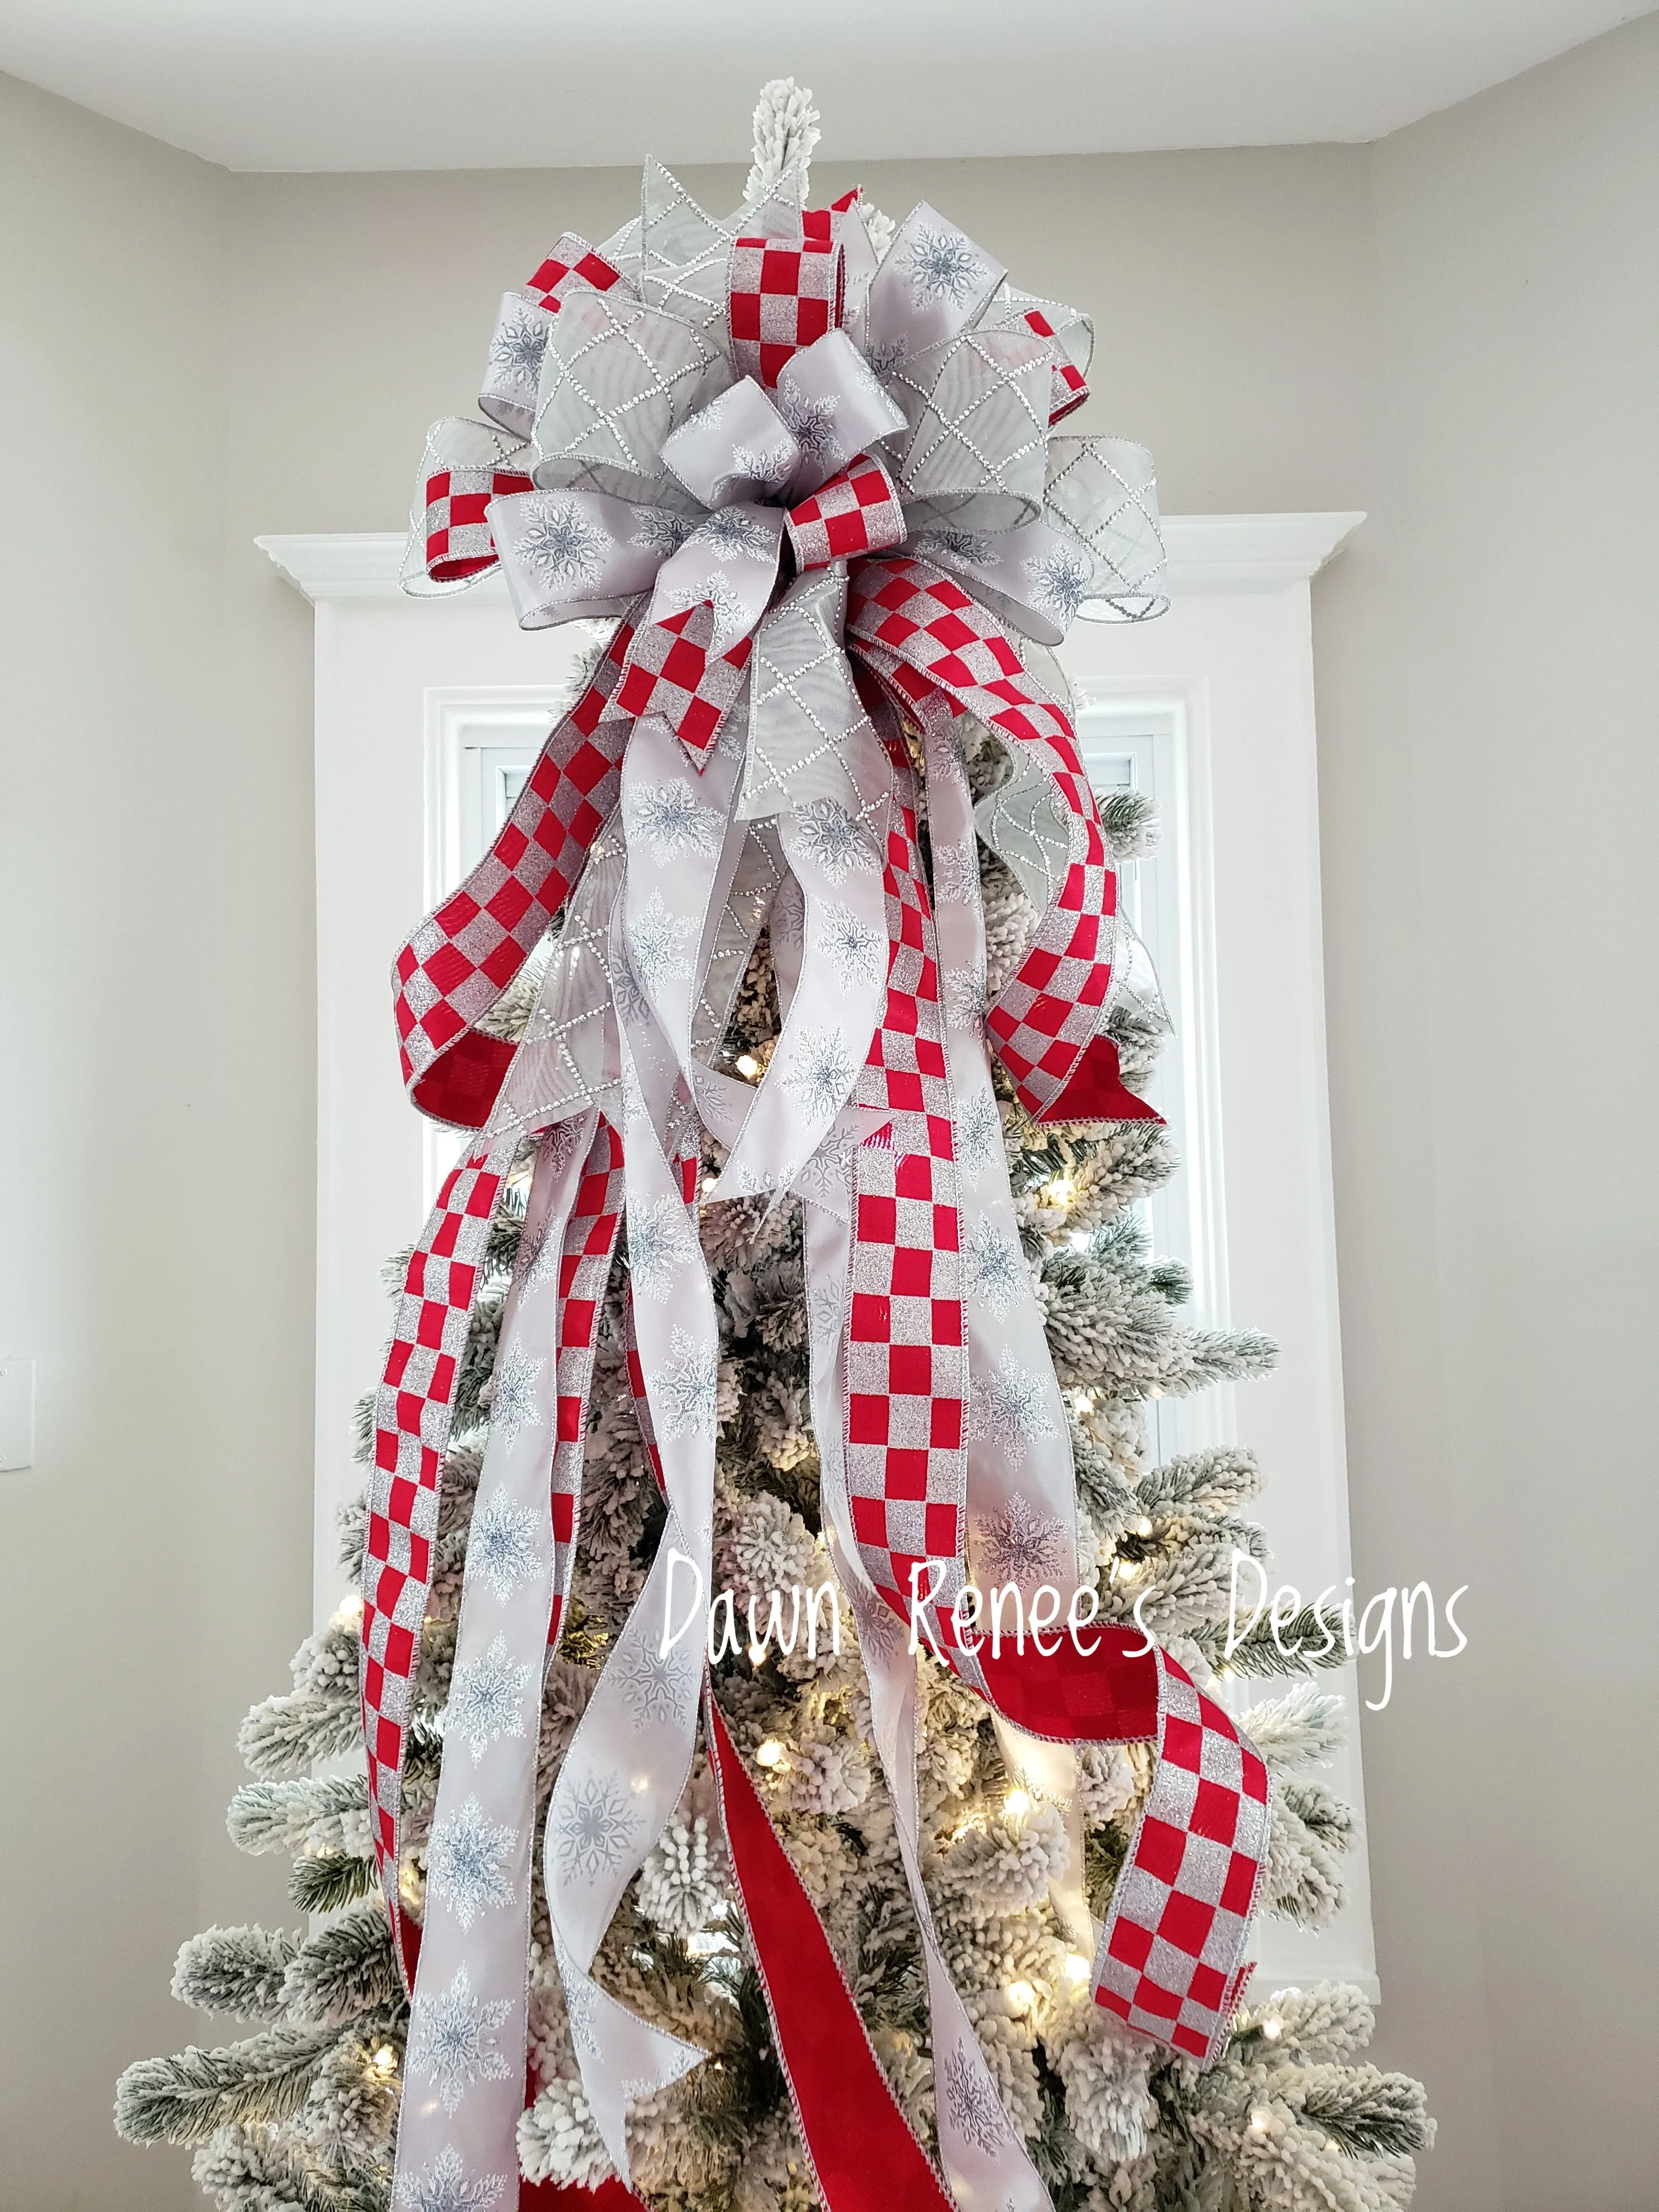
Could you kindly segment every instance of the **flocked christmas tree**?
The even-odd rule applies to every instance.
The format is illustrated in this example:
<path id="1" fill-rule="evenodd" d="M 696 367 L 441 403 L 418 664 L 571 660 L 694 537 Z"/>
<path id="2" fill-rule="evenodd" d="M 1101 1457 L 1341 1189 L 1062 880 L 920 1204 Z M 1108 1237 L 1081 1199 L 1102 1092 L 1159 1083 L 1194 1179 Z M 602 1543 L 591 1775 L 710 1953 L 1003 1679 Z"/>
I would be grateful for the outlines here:
<path id="1" fill-rule="evenodd" d="M 1062 1816 L 1006 1772 L 986 1708 L 922 1657 L 924 1872 L 946 1958 L 1001 2094 L 1056 2207 L 1201 2208 L 1201 2212 L 1367 2212 L 1409 2202 L 1415 2151 L 1431 2139 L 1419 2084 L 1360 2061 L 1373 2021 L 1360 1992 L 1332 1984 L 1259 1996 L 1237 2014 L 1222 2057 L 1207 2070 L 1127 2030 L 1091 2000 L 1089 1963 L 1064 1936 L 1049 1893 L 1068 1848 Z M 299 1929 L 214 1928 L 183 1945 L 173 1988 L 186 2005 L 247 2024 L 242 2039 L 131 2066 L 118 2086 L 116 2124 L 131 2140 L 194 2145 L 196 2179 L 223 2212 L 381 2212 L 389 2203 L 409 2014 L 375 1882 L 360 1741 L 358 1597 L 295 1655 L 293 1688 L 249 1714 L 240 1747 L 254 1778 L 232 1802 L 229 1832 L 242 1850 L 289 1856 Z M 1162 1124 L 1126 1121 L 1095 1135 L 1032 1123 L 1000 1077 L 1001 1123 L 1023 1243 L 1069 1414 L 1079 1497 L 1079 1559 L 1107 1619 L 1139 1618 L 1201 1686 L 1220 1665 L 1234 1550 L 1265 1558 L 1266 1537 L 1247 1516 L 1259 1476 L 1248 1452 L 1225 1448 L 1149 1466 L 1146 1401 L 1264 1372 L 1273 1350 L 1262 1337 L 1184 1324 L 1185 1271 L 1149 1252 L 1138 1203 L 1176 1169 Z M 628 2130 L 635 2189 L 673 2212 L 809 2212 L 817 2201 L 726 1863 L 714 1790 L 701 1753 L 682 1802 L 611 1924 L 593 1972 L 627 2005 L 712 2054 L 681 2082 L 633 2106 Z M 714 1669 L 717 1698 L 823 1924 L 889 2079 L 921 2142 L 932 2139 L 933 2085 L 923 1960 L 879 1765 L 853 1615 L 841 1601 L 838 1644 L 724 1653 Z M 830 1582 L 808 1399 L 807 1313 L 799 1205 L 737 1199 L 701 1211 L 722 1330 L 714 1583 L 765 1619 L 772 1593 Z M 538 1813 L 617 1632 L 641 1591 L 664 1519 L 626 1376 L 623 1241 L 600 1330 L 572 1603 L 541 1700 Z M 402 1894 L 417 1917 L 502 1299 L 515 1267 L 530 1148 L 491 1228 L 489 1285 L 475 1310 L 444 1475 L 437 1559 L 423 1631 L 408 1767 Z M 1242 1716 L 1274 1778 L 1263 1909 L 1317 1929 L 1339 1909 L 1352 1816 L 1317 1777 L 1339 1738 L 1338 1700 L 1304 1678 Z M 518 2137 L 526 2180 L 592 2190 L 612 2172 L 580 2083 L 538 1872 L 532 1905 L 531 2101 Z M 1088 1901 L 1103 1915 L 1152 1777 L 1149 1745 L 1082 1753 Z M 719 1056 L 747 1081 L 763 1076 L 780 1028 L 768 938 L 761 936 Z M 981 848 L 991 995 L 1029 938 L 1035 915 L 1012 874 Z M 1142 1085 L 1163 1039 L 1158 1016 L 1129 999 L 1111 1020 L 1127 1083 Z M 811 125 L 799 94 L 763 106 L 757 163 L 782 167 Z M 1104 830 L 1119 862 L 1146 850 L 1155 828 L 1138 796 L 1103 799 Z M 459 2171 L 427 2174 L 407 2212 L 489 2212 Z M 976 799 L 1009 772 L 1004 745 L 973 727 L 963 747 Z M 1264 1624 L 1227 1662 L 1234 1674 L 1285 1675 L 1287 1665 Z M 534 961 L 490 1020 L 509 1037 L 528 1016 L 539 969 Z M 1025 1532 L 1014 1514 L 988 1538 L 1015 1576 Z M 362 1509 L 346 1517 L 343 1558 L 362 1573 Z"/>

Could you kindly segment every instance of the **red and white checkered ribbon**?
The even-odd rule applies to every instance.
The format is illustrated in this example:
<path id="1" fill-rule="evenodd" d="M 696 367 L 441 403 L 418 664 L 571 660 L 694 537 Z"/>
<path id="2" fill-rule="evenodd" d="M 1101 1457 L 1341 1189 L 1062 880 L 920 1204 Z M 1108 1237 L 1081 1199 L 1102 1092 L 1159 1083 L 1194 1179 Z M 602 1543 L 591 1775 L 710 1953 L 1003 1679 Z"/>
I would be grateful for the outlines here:
<path id="1" fill-rule="evenodd" d="M 933 1928 L 920 1871 L 914 1667 L 903 1647 L 913 1591 L 935 1647 L 1061 1798 L 1076 1744 L 1156 1739 L 1155 1782 L 1096 1955 L 1097 2001 L 1200 2062 L 1224 2037 L 1266 1842 L 1266 1770 L 1224 1714 L 1162 1655 L 1103 1628 L 1091 1654 L 990 1656 L 952 1611 L 1006 1514 L 1054 1531 L 1051 1580 L 1077 1577 L 1070 1452 L 1036 1305 L 1000 1256 L 1014 1223 L 984 1053 L 988 1036 L 1034 1115 L 1069 1122 L 1144 1117 L 1104 1030 L 1119 938 L 1110 862 L 1067 711 L 1028 671 L 1003 624 L 1052 645 L 1078 613 L 1138 620 L 1160 605 L 1151 466 L 1138 447 L 1050 434 L 1085 394 L 1090 328 L 1073 310 L 1012 291 L 1000 266 L 931 208 L 915 210 L 878 265 L 855 196 L 805 215 L 780 202 L 722 227 L 653 166 L 638 224 L 599 249 L 568 235 L 499 315 L 475 422 L 437 426 L 416 495 L 410 587 L 454 590 L 500 563 L 521 624 L 619 617 L 595 677 L 554 732 L 491 852 L 398 954 L 394 987 L 406 1082 L 423 1112 L 483 1136 L 447 1182 L 410 1265 L 377 1405 L 363 1626 L 363 1700 L 375 1853 L 414 2002 L 398 2189 L 410 2203 L 453 2157 L 493 2203 L 512 2199 L 511 2124 L 523 2075 L 522 1938 L 533 1800 L 533 1682 L 563 1619 L 598 1304 L 624 1213 L 632 1272 L 629 1370 L 676 1550 L 708 1570 L 718 1334 L 695 1224 L 698 1116 L 728 1150 L 718 1192 L 793 1189 L 804 1198 L 826 1531 L 861 1625 L 876 1722 L 927 1962 L 943 2168 L 959 2204 L 1043 2212 L 1047 2195 L 1013 2129 L 987 2130 L 996 2094 Z M 701 1681 L 653 1665 L 669 1547 L 664 1544 L 553 1785 L 543 1871 L 554 1946 L 590 2107 L 624 2175 L 627 2098 L 672 2081 L 700 2055 L 610 1999 L 588 1971 L 610 1915 L 672 1806 L 693 1744 Z M 711 1702 L 703 1718 L 739 1886 L 804 2139 L 830 2212 L 878 2212 L 897 2176 L 919 2204 L 946 2201 L 872 2057 L 811 1910 Z M 428 1949 L 402 1896 L 404 1765 L 453 1399 L 493 1215 L 519 1144 L 540 1131 L 526 1252 L 504 1322 L 427 1874 Z M 951 730 L 967 712 L 1002 736 L 1016 771 L 981 822 L 1039 908 L 1030 945 L 981 1018 L 985 945 L 975 895 L 958 886 L 935 918 L 905 724 L 925 733 L 939 867 L 948 828 L 963 885 L 974 878 L 972 818 Z M 753 1091 L 711 1065 L 732 991 L 769 908 L 784 1025 L 767 1075 Z M 563 1057 L 524 1060 L 479 1025 L 556 913 L 571 913 L 537 1011 Z M 1076 1869 L 1054 1901 L 1073 1936 L 1087 1917 Z M 843 2143 L 884 2144 L 878 2174 Z"/>

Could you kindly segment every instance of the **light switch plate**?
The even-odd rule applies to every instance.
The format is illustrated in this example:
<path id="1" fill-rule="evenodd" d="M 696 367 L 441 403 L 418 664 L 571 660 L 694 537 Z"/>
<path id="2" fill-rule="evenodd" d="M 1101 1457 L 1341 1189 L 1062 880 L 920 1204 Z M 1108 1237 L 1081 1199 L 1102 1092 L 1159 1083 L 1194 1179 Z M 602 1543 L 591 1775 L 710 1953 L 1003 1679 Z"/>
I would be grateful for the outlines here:
<path id="1" fill-rule="evenodd" d="M 31 1357 L 0 1359 L 0 1472 L 21 1471 L 32 1466 L 34 1455 L 34 1401 L 35 1359 Z"/>

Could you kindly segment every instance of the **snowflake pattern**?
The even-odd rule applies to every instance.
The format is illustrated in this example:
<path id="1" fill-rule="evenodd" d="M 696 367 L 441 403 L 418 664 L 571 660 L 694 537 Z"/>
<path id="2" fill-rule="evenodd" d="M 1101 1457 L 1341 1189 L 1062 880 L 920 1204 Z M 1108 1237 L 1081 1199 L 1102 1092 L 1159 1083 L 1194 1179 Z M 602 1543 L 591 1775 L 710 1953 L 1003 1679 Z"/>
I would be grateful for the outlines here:
<path id="1" fill-rule="evenodd" d="M 469 2088 L 478 2081 L 509 2081 L 513 2069 L 495 2043 L 495 2033 L 505 2022 L 512 2008 L 508 1999 L 489 2001 L 472 1997 L 467 1965 L 461 1963 L 448 1990 L 415 1996 L 406 2060 L 410 2075 L 429 2076 L 436 2082 L 440 2100 L 447 2113 L 454 2114 Z"/>
<path id="2" fill-rule="evenodd" d="M 656 1641 L 648 1637 L 619 1651 L 617 1662 L 620 1685 L 626 1692 L 628 1717 L 635 1735 L 652 1726 L 672 1723 L 683 1710 L 688 1688 L 687 1667 L 692 1650 L 700 1650 L 701 1646 L 673 1645 L 665 1656 Z"/>
<path id="3" fill-rule="evenodd" d="M 534 1387 L 546 1364 L 544 1358 L 531 1358 L 517 1341 L 513 1341 L 497 1364 L 492 1377 L 489 1402 L 490 1428 L 509 1448 L 523 1431 L 544 1426 L 544 1416 L 537 1401 Z"/>
<path id="4" fill-rule="evenodd" d="M 1024 1496 L 1016 1493 L 996 1513 L 988 1516 L 975 1528 L 976 1549 L 997 1580 L 1027 1589 L 1059 1574 L 1064 1563 L 1063 1530 L 1059 1521 L 1038 1510 Z"/>
<path id="5" fill-rule="evenodd" d="M 994 1316 L 1000 1319 L 1007 1312 L 1020 1286 L 1029 1284 L 1029 1273 L 1014 1238 L 981 1214 L 970 1222 L 963 1247 L 965 1288 Z"/>
<path id="6" fill-rule="evenodd" d="M 781 442 L 764 447 L 736 445 L 732 450 L 732 476 L 772 489 L 783 483 L 795 465 L 795 454 L 789 446 Z"/>
<path id="7" fill-rule="evenodd" d="M 763 562 L 776 557 L 776 541 L 756 517 L 734 506 L 715 511 L 701 526 L 696 533 L 697 544 L 706 547 L 720 562 L 727 563 L 744 559 Z"/>
<path id="8" fill-rule="evenodd" d="M 514 1504 L 504 1486 L 498 1486 L 474 1516 L 468 1536 L 466 1565 L 469 1577 L 488 1584 L 499 1601 L 505 1604 L 520 1584 L 539 1575 L 544 1565 L 536 1512 Z"/>
<path id="9" fill-rule="evenodd" d="M 1004 1130 L 994 1096 L 988 1091 L 978 1091 L 970 1097 L 956 1122 L 956 1148 L 959 1163 L 972 1175 L 989 1167 L 1003 1147 Z"/>
<path id="10" fill-rule="evenodd" d="M 836 800 L 821 798 L 799 807 L 795 817 L 795 832 L 805 855 L 817 864 L 831 884 L 838 888 L 851 872 L 874 872 L 880 863 L 872 844 L 860 822 Z"/>
<path id="11" fill-rule="evenodd" d="M 785 368 L 773 396 L 777 408 L 806 459 L 818 468 L 830 472 L 842 465 L 850 455 L 836 428 L 837 400 L 834 394 L 815 398 L 805 393 L 792 373 Z"/>
<path id="12" fill-rule="evenodd" d="M 526 1702 L 537 1671 L 533 1663 L 514 1668 L 504 1635 L 497 1634 L 483 1656 L 455 1662 L 445 1719 L 446 1735 L 466 1742 L 476 1764 L 483 1757 L 490 1742 L 499 1736 L 524 1737 L 526 1733 Z"/>
<path id="13" fill-rule="evenodd" d="M 825 1357 L 833 1356 L 836 1342 L 846 1319 L 846 1285 L 844 1278 L 838 1277 L 827 1283 L 813 1282 L 809 1288 L 807 1303 L 810 1330 L 813 1343 L 823 1346 Z"/>
<path id="14" fill-rule="evenodd" d="M 627 1253 L 630 1282 L 636 1293 L 659 1304 L 666 1300 L 672 1291 L 675 1268 L 696 1259 L 696 1248 L 684 1205 L 672 1195 L 664 1195 L 629 1212 L 627 1222 Z"/>
<path id="15" fill-rule="evenodd" d="M 968 566 L 988 566 L 996 560 L 998 549 L 989 535 L 947 526 L 926 532 L 918 538 L 917 544 L 943 557 Z"/>
<path id="16" fill-rule="evenodd" d="M 492 339 L 489 354 L 489 368 L 496 380 L 518 387 L 534 387 L 538 382 L 549 334 L 547 318 L 525 303 L 515 302 L 512 312 L 502 319 Z"/>
<path id="17" fill-rule="evenodd" d="M 601 572 L 607 542 L 605 532 L 584 514 L 574 498 L 568 496 L 544 499 L 525 525 L 517 541 L 517 552 L 525 563 L 547 585 L 592 584 Z"/>
<path id="18" fill-rule="evenodd" d="M 677 781 L 638 786 L 629 791 L 624 801 L 624 817 L 630 842 L 648 843 L 658 864 L 665 864 L 678 856 L 691 854 L 711 859 L 719 850 L 722 825 L 718 811 L 701 803 L 685 784 Z"/>
<path id="19" fill-rule="evenodd" d="M 781 1079 L 785 1088 L 801 1100 L 810 1115 L 818 1119 L 834 1115 L 846 1102 L 859 1071 L 843 1032 L 834 1025 L 814 1030 L 804 1030 L 793 1045 Z"/>
<path id="20" fill-rule="evenodd" d="M 637 1839 L 642 1825 L 641 1814 L 629 1807 L 616 1783 L 607 1777 L 594 1775 L 578 1784 L 555 1809 L 555 1850 L 560 1867 L 590 1886 L 604 1873 L 611 1872 L 623 1863 L 630 1845 Z"/>
<path id="21" fill-rule="evenodd" d="M 515 1828 L 489 1821 L 476 1796 L 470 1796 L 458 1811 L 434 1822 L 428 1845 L 428 1870 L 429 1890 L 451 1910 L 464 1932 L 481 1912 L 512 1903 L 515 1891 L 508 1867 L 519 1838 Z"/>
<path id="22" fill-rule="evenodd" d="M 985 2154 L 995 2152 L 1008 2138 L 1010 2126 L 984 2065 L 975 2066 L 969 2051 L 959 2044 L 947 2055 L 941 2075 L 945 2111 L 958 2136 Z"/>
<path id="23" fill-rule="evenodd" d="M 573 2047 L 580 2057 L 591 2058 L 599 2056 L 599 2041 L 593 2021 L 599 1999 L 598 1989 L 580 1966 L 555 1929 L 553 1936 L 554 1950 L 562 1986 L 567 2016 Z"/>
<path id="24" fill-rule="evenodd" d="M 786 878 L 777 891 L 769 918 L 768 927 L 774 946 L 787 950 L 799 949 L 803 943 L 805 918 L 805 900 L 799 881 L 792 875 Z"/>
<path id="25" fill-rule="evenodd" d="M 1030 583 L 1034 604 L 1051 617 L 1061 628 L 1068 628 L 1077 617 L 1092 580 L 1091 565 L 1078 552 L 1064 546 L 1026 559 L 1019 564 Z"/>
<path id="26" fill-rule="evenodd" d="M 963 843 L 953 842 L 936 844 L 933 853 L 933 875 L 937 899 L 977 908 L 981 902 L 981 889 L 976 841 Z"/>
<path id="27" fill-rule="evenodd" d="M 950 969 L 944 971 L 941 980 L 945 1020 L 950 1028 L 977 1033 L 982 1029 L 986 1014 L 985 981 L 980 971 L 965 969 Z"/>
<path id="28" fill-rule="evenodd" d="M 672 1334 L 669 1359 L 665 1363 L 659 1380 L 660 1413 L 658 1425 L 664 1437 L 712 1434 L 717 1423 L 719 1359 L 717 1351 L 701 1348 L 687 1333 L 676 1328 Z"/>
<path id="29" fill-rule="evenodd" d="M 719 656 L 752 627 L 754 617 L 747 603 L 726 575 L 717 571 L 704 580 L 699 601 L 688 600 L 686 604 L 708 603 L 714 618 L 709 650 L 712 656 Z"/>
<path id="30" fill-rule="evenodd" d="M 1028 1443 L 1055 1434 L 1053 1418 L 1041 1377 L 1036 1372 L 1022 1365 L 1011 1351 L 1004 1350 L 995 1373 L 974 1385 L 975 1433 L 1000 1445 L 1016 1465 L 1023 1461 Z"/>
<path id="31" fill-rule="evenodd" d="M 641 985 L 647 994 L 654 994 L 670 979 L 689 977 L 695 950 L 696 921 L 670 913 L 659 890 L 653 890 L 644 909 L 628 925 L 627 936 L 630 962 Z"/>
<path id="32" fill-rule="evenodd" d="M 691 520 L 664 508 L 643 506 L 636 510 L 636 526 L 629 540 L 631 545 L 659 553 L 665 558 L 677 552 L 691 534 L 696 526 Z"/>
<path id="33" fill-rule="evenodd" d="M 912 301 L 918 307 L 946 302 L 957 309 L 967 304 L 981 279 L 984 265 L 981 256 L 969 241 L 957 232 L 920 226 L 909 241 L 908 252 L 908 283 Z"/>
<path id="34" fill-rule="evenodd" d="M 507 2182 L 504 2174 L 485 2174 L 468 2180 L 460 2157 L 453 2146 L 447 2146 L 428 2166 L 417 2172 L 404 2173 L 398 2181 L 396 2202 L 408 2212 L 489 2212 L 501 2199 Z"/>
<path id="35" fill-rule="evenodd" d="M 833 968 L 840 991 L 845 995 L 861 984 L 870 984 L 880 980 L 887 951 L 886 939 L 876 928 L 848 908 L 834 903 L 825 903 L 817 918 L 816 930 L 817 948 Z"/>

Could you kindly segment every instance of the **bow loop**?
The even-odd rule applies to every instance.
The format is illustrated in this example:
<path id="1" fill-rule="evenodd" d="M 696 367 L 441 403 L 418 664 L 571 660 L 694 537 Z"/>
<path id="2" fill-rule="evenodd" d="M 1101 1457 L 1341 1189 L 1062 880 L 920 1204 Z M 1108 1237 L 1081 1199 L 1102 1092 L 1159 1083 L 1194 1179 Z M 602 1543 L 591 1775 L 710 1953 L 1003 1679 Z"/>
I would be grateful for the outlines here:
<path id="1" fill-rule="evenodd" d="M 863 451 L 904 428 L 904 416 L 846 332 L 836 329 L 795 355 L 780 373 L 775 391 L 777 409 L 800 447 L 802 458 L 790 487 L 798 498 L 816 489 Z"/>
<path id="2" fill-rule="evenodd" d="M 635 595 L 650 587 L 667 551 L 682 539 L 690 526 L 674 514 L 592 491 L 525 489 L 492 501 L 486 512 L 517 619 L 523 629 L 539 629 L 575 619 L 609 617 L 621 614 Z"/>
<path id="3" fill-rule="evenodd" d="M 900 544 L 907 532 L 899 494 L 883 464 L 866 453 L 788 511 L 786 526 L 798 568 L 803 571 L 883 551 Z"/>
<path id="4" fill-rule="evenodd" d="M 840 324 L 843 307 L 844 250 L 838 238 L 806 236 L 799 231 L 781 238 L 751 234 L 738 238 L 732 247 L 729 277 L 729 326 L 733 361 L 741 374 L 752 375 L 769 391 L 798 352 L 815 343 Z"/>
<path id="5" fill-rule="evenodd" d="M 551 316 L 556 313 L 562 296 L 568 290 L 609 291 L 623 283 L 618 272 L 576 234 L 563 234 L 521 290 L 503 295 L 480 389 L 480 410 L 518 437 L 528 437 L 533 426 L 536 398 Z"/>
<path id="6" fill-rule="evenodd" d="M 534 429 L 536 482 L 541 486 L 565 483 L 573 466 L 603 472 L 606 489 L 631 485 L 634 498 L 672 505 L 680 494 L 661 457 L 665 441 L 732 380 L 729 368 L 708 337 L 679 318 L 621 295 L 620 286 L 609 292 L 567 295 L 548 330 Z"/>
<path id="7" fill-rule="evenodd" d="M 403 590 L 413 596 L 443 596 L 460 590 L 496 565 L 496 554 L 485 513 L 495 497 L 529 489 L 528 452 L 522 441 L 493 426 L 461 418 L 443 418 L 431 427 L 417 478 L 401 581 Z"/>
<path id="8" fill-rule="evenodd" d="M 772 401 L 752 377 L 745 375 L 675 430 L 664 442 L 661 458 L 677 478 L 704 507 L 712 508 L 780 489 L 794 477 L 802 459 L 800 447 Z"/>
<path id="9" fill-rule="evenodd" d="M 925 201 L 914 209 L 900 228 L 869 289 L 866 348 L 878 373 L 887 378 L 908 361 L 954 340 L 979 320 L 1006 274 L 1003 266 Z"/>
<path id="10" fill-rule="evenodd" d="M 1126 440 L 1065 437 L 1049 440 L 1045 507 L 1050 519 L 1073 543 L 1085 549 L 1092 564 L 1089 584 L 1075 611 L 1085 619 L 1105 621 L 1140 621 L 1160 615 L 1170 604 L 1162 589 L 1166 558 L 1160 532 L 1152 457 L 1145 447 Z"/>

